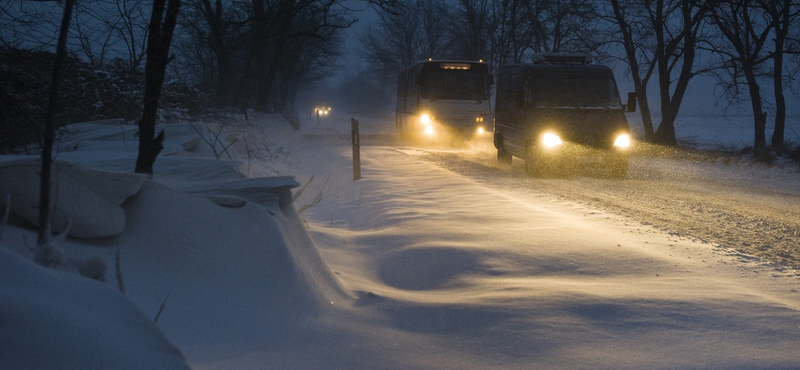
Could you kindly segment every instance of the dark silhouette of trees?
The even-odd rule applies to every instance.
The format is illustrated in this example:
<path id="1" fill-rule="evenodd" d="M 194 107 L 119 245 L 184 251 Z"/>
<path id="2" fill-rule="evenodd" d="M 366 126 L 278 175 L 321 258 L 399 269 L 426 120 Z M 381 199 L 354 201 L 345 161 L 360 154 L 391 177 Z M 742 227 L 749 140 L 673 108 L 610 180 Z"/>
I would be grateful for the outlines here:
<path id="1" fill-rule="evenodd" d="M 754 154 L 758 157 L 763 157 L 768 154 L 765 131 L 767 119 L 759 79 L 767 75 L 765 63 L 770 57 L 766 49 L 767 44 L 776 23 L 766 14 L 765 5 L 772 0 L 717 0 L 711 10 L 711 21 L 716 27 L 721 36 L 719 41 L 714 43 L 711 50 L 720 57 L 727 77 L 721 77 L 719 81 L 729 95 L 733 98 L 737 98 L 740 94 L 739 85 L 746 85 L 753 115 L 754 123 Z"/>
<path id="2" fill-rule="evenodd" d="M 429 58 L 442 59 L 455 59 L 451 46 L 447 43 L 446 4 L 440 0 L 414 0 L 408 4 L 401 14 L 383 13 L 379 14 L 377 23 L 369 26 L 365 30 L 360 36 L 362 46 L 361 55 L 367 60 L 371 70 L 381 79 L 386 86 L 392 86 L 396 83 L 397 73 L 401 70 L 415 63 Z"/>
<path id="3" fill-rule="evenodd" d="M 784 56 L 788 53 L 798 53 L 797 39 L 790 38 L 792 31 L 796 32 L 797 27 L 792 25 L 800 14 L 800 4 L 791 0 L 776 0 L 765 2 L 766 10 L 774 24 L 774 50 L 772 54 L 773 66 L 772 76 L 774 92 L 775 108 L 774 130 L 771 140 L 771 148 L 779 153 L 785 151 L 785 144 L 786 100 L 784 92 L 784 80 L 787 76 L 784 68 L 785 60 Z M 787 50 L 790 45 L 793 50 Z"/>
<path id="4" fill-rule="evenodd" d="M 677 144 L 674 125 L 691 79 L 701 72 L 696 65 L 696 55 L 705 17 L 710 7 L 707 1 L 685 0 L 674 1 L 664 0 L 649 1 L 629 0 L 610 0 L 611 15 L 606 17 L 616 26 L 615 39 L 622 44 L 640 106 L 646 141 L 675 146 Z M 647 91 L 648 83 L 653 76 L 657 77 L 661 111 L 661 121 L 656 130 L 653 125 Z"/>
<path id="5" fill-rule="evenodd" d="M 294 96 L 303 83 L 324 77 L 334 72 L 335 59 L 342 42 L 342 31 L 353 24 L 352 9 L 345 5 L 359 4 L 352 2 L 346 4 L 340 0 L 252 0 L 245 2 L 222 0 L 189 0 L 187 11 L 181 23 L 188 32 L 181 45 L 184 52 L 184 65 L 189 65 L 206 86 L 213 86 L 218 106 L 234 106 L 241 110 L 251 108 L 267 112 L 280 112 L 292 109 Z M 393 12 L 401 7 L 402 2 L 395 0 L 361 0 L 361 4 L 377 7 L 383 11 Z"/>
<path id="6" fill-rule="evenodd" d="M 408 0 L 184 0 L 173 47 L 151 42 L 148 0 L 95 0 L 75 5 L 66 52 L 101 71 L 128 69 L 131 75 L 146 71 L 148 95 L 142 113 L 144 158 L 140 158 L 146 172 L 158 146 L 155 128 L 146 123 L 154 116 L 156 88 L 168 76 L 187 80 L 214 96 L 217 106 L 273 112 L 292 112 L 299 92 L 341 69 L 337 64 L 344 31 L 356 21 L 356 7 L 372 7 L 378 11 L 378 20 L 360 37 L 365 66 L 348 66 L 349 81 L 387 92 L 370 96 L 391 96 L 398 71 L 422 59 L 483 59 L 494 69 L 504 63 L 528 62 L 534 52 L 584 51 L 601 59 L 615 58 L 626 63 L 640 103 L 645 140 L 670 145 L 676 145 L 675 124 L 695 77 L 705 73 L 716 76 L 720 102 L 745 103 L 754 111 L 754 149 L 759 153 L 785 151 L 787 112 L 791 107 L 786 91 L 798 92 L 795 78 L 800 69 L 800 32 L 796 26 L 800 7 L 798 0 Z M 54 10 L 62 7 L 54 2 L 24 1 L 17 6 L 0 3 L 0 50 L 14 48 L 45 50 L 54 48 L 59 24 Z M 170 68 L 161 76 L 143 62 L 151 59 Z M 25 135 L 43 143 L 40 125 Z M 766 136 L 768 118 L 775 117 L 771 141 Z M 7 91 L 0 91 L 7 101 L 18 96 Z M 158 35 L 167 36 L 162 26 Z M 168 50 L 177 52 L 172 60 Z"/>

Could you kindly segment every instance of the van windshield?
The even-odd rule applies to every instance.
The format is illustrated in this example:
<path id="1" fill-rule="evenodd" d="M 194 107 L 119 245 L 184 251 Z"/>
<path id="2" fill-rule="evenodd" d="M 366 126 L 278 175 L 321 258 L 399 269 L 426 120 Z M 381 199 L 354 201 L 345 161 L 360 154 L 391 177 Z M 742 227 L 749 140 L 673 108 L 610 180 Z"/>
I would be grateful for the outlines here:
<path id="1" fill-rule="evenodd" d="M 533 80 L 532 93 L 533 105 L 541 107 L 587 107 L 622 108 L 617 88 L 613 79 L 607 76 L 571 74 L 550 74 L 548 75 L 539 75 Z"/>

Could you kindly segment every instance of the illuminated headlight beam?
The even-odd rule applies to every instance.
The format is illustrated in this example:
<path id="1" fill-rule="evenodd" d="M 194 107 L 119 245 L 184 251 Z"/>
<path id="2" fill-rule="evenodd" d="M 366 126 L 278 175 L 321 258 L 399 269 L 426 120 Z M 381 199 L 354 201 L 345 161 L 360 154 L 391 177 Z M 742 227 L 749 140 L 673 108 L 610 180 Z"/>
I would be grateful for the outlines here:
<path id="1" fill-rule="evenodd" d="M 542 144 L 547 147 L 553 147 L 559 145 L 563 143 L 559 136 L 553 133 L 545 133 L 542 137 Z"/>
<path id="2" fill-rule="evenodd" d="M 617 136 L 614 143 L 614 146 L 620 148 L 626 148 L 630 147 L 631 143 L 630 135 L 626 134 L 622 134 L 618 136 Z"/>
<path id="3" fill-rule="evenodd" d="M 422 114 L 420 117 L 420 122 L 426 125 L 428 125 L 432 122 L 431 117 L 427 114 Z"/>

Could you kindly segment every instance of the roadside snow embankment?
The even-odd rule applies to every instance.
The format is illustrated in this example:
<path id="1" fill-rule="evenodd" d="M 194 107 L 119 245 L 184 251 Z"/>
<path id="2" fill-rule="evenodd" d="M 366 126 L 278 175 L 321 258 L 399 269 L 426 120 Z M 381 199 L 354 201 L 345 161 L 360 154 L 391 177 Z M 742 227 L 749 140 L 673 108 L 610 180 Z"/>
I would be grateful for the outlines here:
<path id="1" fill-rule="evenodd" d="M 344 294 L 319 255 L 293 205 L 291 189 L 299 185 L 292 176 L 247 178 L 236 170 L 251 163 L 215 160 L 222 155 L 238 156 L 231 145 L 243 141 L 264 127 L 286 124 L 278 117 L 263 117 L 252 130 L 229 134 L 228 129 L 177 124 L 164 126 L 168 137 L 152 178 L 130 173 L 136 160 L 135 127 L 107 123 L 86 123 L 69 126 L 70 134 L 62 138 L 54 171 L 54 230 L 59 230 L 69 219 L 72 223 L 68 239 L 61 243 L 68 263 L 55 271 L 30 263 L 37 219 L 40 160 L 35 157 L 0 157 L 0 191 L 10 195 L 12 216 L 2 235 L 0 257 L 0 314 L 0 368 L 19 369 L 49 368 L 160 369 L 186 367 L 181 351 L 171 344 L 209 349 L 207 356 L 221 356 L 229 343 L 281 333 L 296 319 L 319 313 Z M 107 266 L 119 258 L 119 266 L 106 269 L 103 283 L 72 274 L 88 259 L 100 257 Z"/>

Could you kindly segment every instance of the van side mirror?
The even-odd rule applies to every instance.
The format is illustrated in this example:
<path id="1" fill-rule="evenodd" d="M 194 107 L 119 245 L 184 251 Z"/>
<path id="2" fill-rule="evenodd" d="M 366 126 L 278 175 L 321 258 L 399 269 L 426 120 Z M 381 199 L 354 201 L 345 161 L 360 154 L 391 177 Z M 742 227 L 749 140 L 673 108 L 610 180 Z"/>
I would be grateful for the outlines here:
<path id="1" fill-rule="evenodd" d="M 636 110 L 637 103 L 636 102 L 636 93 L 634 92 L 629 92 L 628 95 L 628 99 L 626 107 L 626 111 L 629 112 L 635 112 Z"/>

